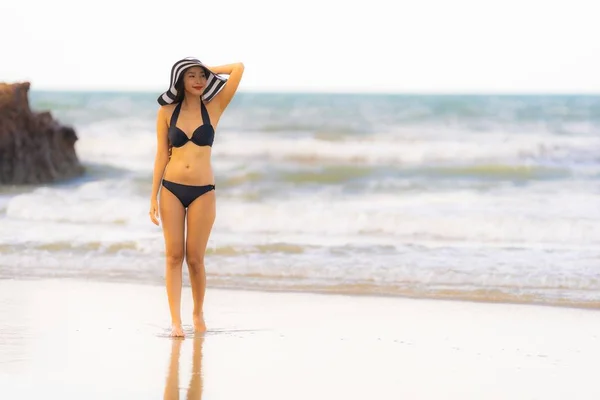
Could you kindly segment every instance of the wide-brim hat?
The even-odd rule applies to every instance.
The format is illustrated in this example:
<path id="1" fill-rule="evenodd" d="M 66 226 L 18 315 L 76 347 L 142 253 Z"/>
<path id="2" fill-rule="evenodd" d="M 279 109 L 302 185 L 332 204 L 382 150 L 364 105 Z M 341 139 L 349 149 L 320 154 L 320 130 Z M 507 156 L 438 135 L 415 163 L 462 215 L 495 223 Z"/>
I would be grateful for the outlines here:
<path id="1" fill-rule="evenodd" d="M 168 90 L 160 95 L 157 100 L 160 105 L 173 104 L 178 94 L 175 86 L 183 71 L 190 67 L 195 66 L 203 67 L 207 74 L 207 80 L 206 87 L 202 95 L 204 101 L 209 102 L 224 86 L 228 79 L 214 73 L 199 60 L 192 57 L 187 57 L 174 63 L 171 69 L 170 85 Z"/>

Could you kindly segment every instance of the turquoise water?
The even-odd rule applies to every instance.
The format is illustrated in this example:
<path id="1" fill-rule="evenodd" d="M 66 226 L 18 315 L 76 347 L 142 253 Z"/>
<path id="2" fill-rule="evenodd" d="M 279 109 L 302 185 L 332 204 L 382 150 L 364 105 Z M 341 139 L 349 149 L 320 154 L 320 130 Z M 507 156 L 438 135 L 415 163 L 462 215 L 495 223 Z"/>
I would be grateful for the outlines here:
<path id="1" fill-rule="evenodd" d="M 442 297 L 584 305 L 600 301 L 600 96 L 519 96 L 288 94 L 239 93 L 223 116 L 215 138 L 213 162 L 218 190 L 218 217 L 208 246 L 207 269 L 213 286 Z M 76 149 L 89 174 L 73 182 L 22 189 L 0 187 L 0 275 L 89 276 L 94 278 L 162 282 L 164 258 L 162 232 L 147 219 L 155 141 L 154 125 L 157 106 L 155 93 L 86 93 L 32 92 L 32 108 L 51 111 L 61 122 L 74 126 L 79 136 Z"/>

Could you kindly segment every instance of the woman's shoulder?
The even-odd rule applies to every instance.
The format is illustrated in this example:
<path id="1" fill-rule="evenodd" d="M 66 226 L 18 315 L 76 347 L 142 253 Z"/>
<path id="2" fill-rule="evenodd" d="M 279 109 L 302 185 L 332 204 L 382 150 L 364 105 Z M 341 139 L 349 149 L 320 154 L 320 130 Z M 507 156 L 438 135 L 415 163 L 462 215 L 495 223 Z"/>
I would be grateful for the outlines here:
<path id="1" fill-rule="evenodd" d="M 157 112 L 159 117 L 164 118 L 168 121 L 173 113 L 175 106 L 174 104 L 169 104 L 167 105 L 160 105 Z"/>

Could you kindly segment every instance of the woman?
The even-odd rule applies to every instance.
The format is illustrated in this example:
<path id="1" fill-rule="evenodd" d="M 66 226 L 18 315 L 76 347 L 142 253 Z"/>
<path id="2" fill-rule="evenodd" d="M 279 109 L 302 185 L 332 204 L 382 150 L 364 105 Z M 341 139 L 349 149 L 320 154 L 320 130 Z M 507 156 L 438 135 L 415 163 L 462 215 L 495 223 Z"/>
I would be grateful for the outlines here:
<path id="1" fill-rule="evenodd" d="M 159 210 L 165 243 L 166 261 L 166 288 L 172 323 L 171 336 L 184 336 L 180 312 L 182 284 L 182 267 L 184 256 L 188 267 L 194 303 L 193 322 L 195 332 L 204 332 L 206 328 L 203 313 L 203 306 L 206 284 L 204 258 L 208 240 L 216 215 L 214 174 L 211 165 L 211 152 L 215 131 L 222 114 L 235 94 L 245 69 L 242 62 L 209 68 L 193 57 L 176 61 L 171 70 L 170 88 L 157 99 L 160 106 L 157 115 L 157 149 L 154 166 L 150 211 L 150 219 L 158 226 Z M 161 183 L 164 190 L 160 190 L 160 202 L 156 201 Z M 226 74 L 230 77 L 226 79 L 217 74 Z"/>

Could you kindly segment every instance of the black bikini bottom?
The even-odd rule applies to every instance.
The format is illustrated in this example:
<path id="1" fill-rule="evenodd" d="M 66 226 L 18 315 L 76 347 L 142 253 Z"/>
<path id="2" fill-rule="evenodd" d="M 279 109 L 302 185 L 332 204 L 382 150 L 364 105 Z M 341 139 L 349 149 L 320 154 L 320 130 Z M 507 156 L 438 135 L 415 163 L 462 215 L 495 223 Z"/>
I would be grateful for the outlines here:
<path id="1" fill-rule="evenodd" d="M 206 193 L 212 190 L 215 190 L 215 185 L 208 185 L 198 186 L 186 185 L 173 182 L 163 179 L 162 182 L 163 187 L 167 189 L 177 197 L 185 209 L 196 199 Z"/>

